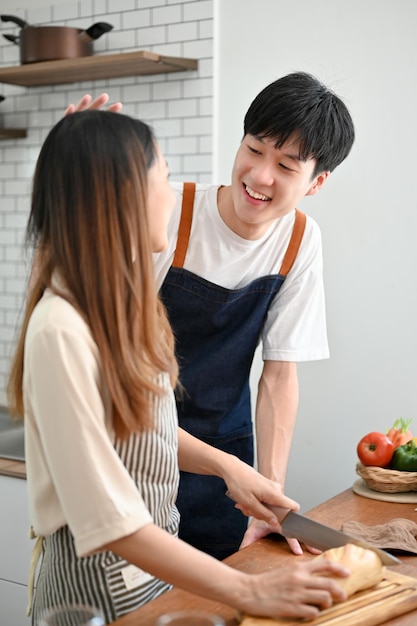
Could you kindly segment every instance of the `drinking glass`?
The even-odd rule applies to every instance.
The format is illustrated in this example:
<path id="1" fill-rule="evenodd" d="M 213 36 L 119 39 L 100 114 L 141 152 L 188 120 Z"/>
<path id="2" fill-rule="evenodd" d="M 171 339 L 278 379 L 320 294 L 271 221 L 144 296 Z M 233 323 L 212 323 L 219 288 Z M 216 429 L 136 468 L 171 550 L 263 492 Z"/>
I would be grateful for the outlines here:
<path id="1" fill-rule="evenodd" d="M 158 616 L 155 626 L 225 626 L 225 622 L 220 616 L 203 611 L 193 610 L 178 610 Z"/>
<path id="2" fill-rule="evenodd" d="M 45 612 L 45 613 L 40 620 L 39 626 L 106 626 L 103 616 L 99 610 L 93 607 L 85 605 L 69 605 L 56 607 Z"/>

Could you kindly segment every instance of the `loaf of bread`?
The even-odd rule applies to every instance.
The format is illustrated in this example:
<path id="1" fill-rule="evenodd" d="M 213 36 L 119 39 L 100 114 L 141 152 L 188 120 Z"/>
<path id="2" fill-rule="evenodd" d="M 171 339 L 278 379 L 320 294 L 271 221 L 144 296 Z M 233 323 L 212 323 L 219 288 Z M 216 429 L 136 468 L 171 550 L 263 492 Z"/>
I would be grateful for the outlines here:
<path id="1" fill-rule="evenodd" d="M 341 586 L 349 597 L 358 591 L 366 589 L 375 585 L 383 579 L 385 569 L 377 553 L 372 550 L 363 548 L 352 544 L 326 550 L 317 557 L 319 559 L 326 558 L 336 562 L 342 565 L 351 572 L 349 576 L 345 578 L 339 577 L 333 577 L 337 584 Z"/>
<path id="2" fill-rule="evenodd" d="M 338 585 L 344 589 L 348 597 L 359 591 L 367 589 L 379 583 L 384 577 L 385 568 L 382 563 L 377 553 L 372 550 L 363 548 L 352 544 L 326 550 L 314 558 L 319 559 L 327 558 L 340 564 L 350 571 L 350 576 L 344 578 L 336 576 L 330 576 Z M 275 626 L 287 624 L 294 624 L 297 622 L 283 618 L 277 618 L 257 617 L 246 615 L 241 616 L 241 621 L 240 626 Z M 336 616 L 337 623 L 342 623 L 340 615 L 338 620 Z M 329 622 L 333 623 L 333 619 L 329 617 Z M 321 572 L 316 575 L 324 576 Z"/>

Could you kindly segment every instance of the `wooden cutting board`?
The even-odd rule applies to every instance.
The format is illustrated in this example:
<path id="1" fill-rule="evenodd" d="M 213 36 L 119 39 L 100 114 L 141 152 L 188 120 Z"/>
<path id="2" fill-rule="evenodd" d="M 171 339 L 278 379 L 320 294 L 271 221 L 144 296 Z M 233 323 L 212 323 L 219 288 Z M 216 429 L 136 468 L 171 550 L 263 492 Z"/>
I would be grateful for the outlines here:
<path id="1" fill-rule="evenodd" d="M 335 605 L 329 609 L 323 610 L 316 619 L 306 622 L 291 618 L 284 618 L 274 619 L 249 616 L 245 616 L 241 621 L 241 626 L 298 626 L 302 623 L 311 626 L 376 626 L 402 614 L 407 613 L 417 608 L 417 579 L 397 573 L 390 570 L 386 570 L 384 578 L 379 584 L 372 588 L 355 594 L 345 602 Z"/>

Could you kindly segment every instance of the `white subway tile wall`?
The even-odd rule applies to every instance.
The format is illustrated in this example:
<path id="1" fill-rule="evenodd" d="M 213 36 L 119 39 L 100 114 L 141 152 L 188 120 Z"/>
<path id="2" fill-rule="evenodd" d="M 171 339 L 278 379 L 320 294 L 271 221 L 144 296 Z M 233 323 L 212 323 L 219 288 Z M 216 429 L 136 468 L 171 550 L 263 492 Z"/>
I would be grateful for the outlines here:
<path id="1" fill-rule="evenodd" d="M 11 357 L 20 323 L 31 259 L 23 246 L 25 228 L 29 211 L 31 186 L 35 163 L 42 143 L 52 125 L 61 118 L 67 105 L 78 100 L 86 93 L 96 96 L 106 90 L 111 100 L 124 102 L 124 112 L 143 119 L 152 125 L 169 163 L 172 180 L 193 180 L 197 182 L 212 182 L 213 90 L 213 0 L 81 0 L 23 10 L 15 13 L 32 24 L 57 24 L 85 28 L 98 21 L 108 21 L 114 29 L 94 42 L 95 54 L 124 52 L 145 49 L 166 55 L 196 58 L 200 61 L 198 71 L 84 82 L 74 84 L 27 88 L 0 83 L 0 94 L 6 98 L 0 105 L 0 128 L 27 128 L 27 138 L 0 140 L 0 405 L 6 405 L 6 387 Z M 19 64 L 19 47 L 0 37 L 0 68 Z M 12 23 L 1 23 L 0 34 L 18 31 Z"/>

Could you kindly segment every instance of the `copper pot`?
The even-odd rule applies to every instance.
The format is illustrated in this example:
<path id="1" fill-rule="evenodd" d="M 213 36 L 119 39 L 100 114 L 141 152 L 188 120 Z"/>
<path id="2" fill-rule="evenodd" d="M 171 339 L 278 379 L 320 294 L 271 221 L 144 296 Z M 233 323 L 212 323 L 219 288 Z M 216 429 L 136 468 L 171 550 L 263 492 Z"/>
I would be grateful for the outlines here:
<path id="1" fill-rule="evenodd" d="M 20 62 L 24 64 L 44 61 L 73 58 L 87 56 L 91 56 L 93 52 L 92 40 L 85 41 L 79 34 L 83 31 L 79 29 L 68 27 L 52 26 L 32 27 L 28 26 L 22 30 L 20 36 Z"/>
<path id="2" fill-rule="evenodd" d="M 2 35 L 20 46 L 20 60 L 21 64 L 89 56 L 93 55 L 93 41 L 114 27 L 104 22 L 94 24 L 86 30 L 64 26 L 30 26 L 18 17 L 1 15 L 0 20 L 5 21 L 11 21 L 22 27 L 19 35 Z"/>

